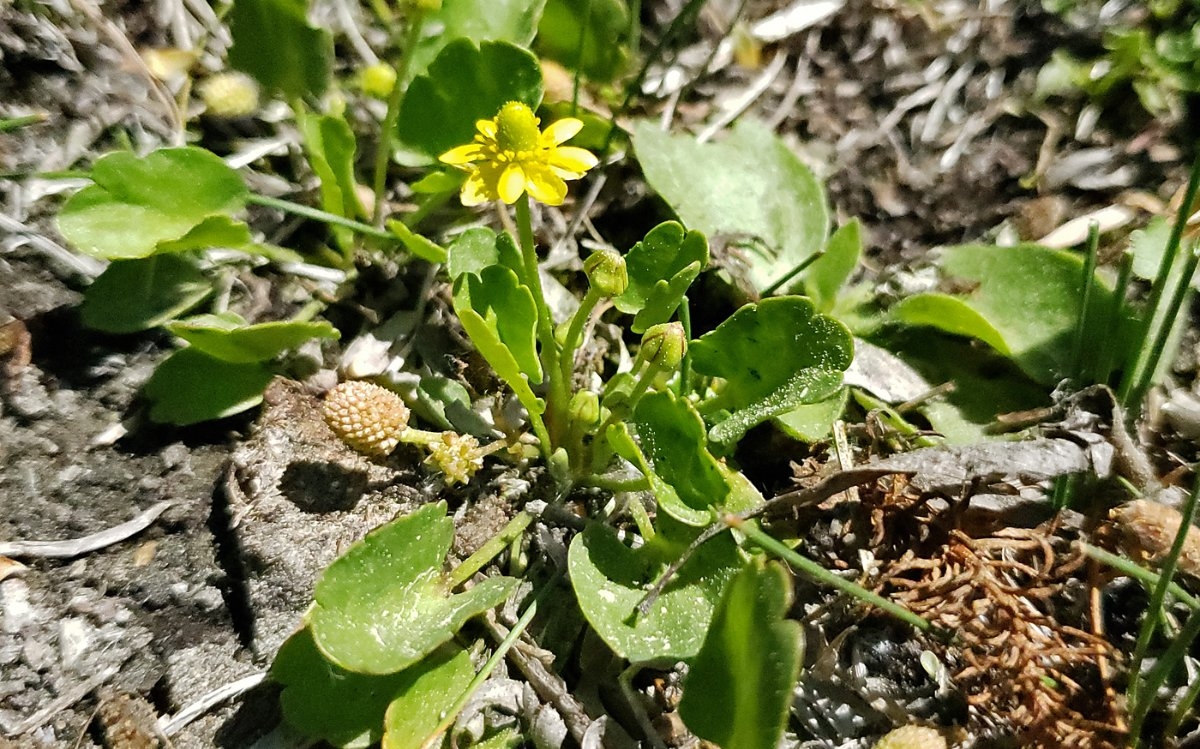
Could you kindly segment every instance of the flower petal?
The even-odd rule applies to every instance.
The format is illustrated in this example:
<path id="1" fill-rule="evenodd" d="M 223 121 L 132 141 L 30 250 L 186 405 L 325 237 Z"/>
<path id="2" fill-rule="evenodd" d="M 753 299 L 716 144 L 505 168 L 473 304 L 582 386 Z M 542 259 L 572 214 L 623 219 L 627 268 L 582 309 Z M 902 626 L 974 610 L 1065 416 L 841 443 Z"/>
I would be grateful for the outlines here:
<path id="1" fill-rule="evenodd" d="M 543 142 L 549 141 L 549 144 L 558 145 L 572 138 L 582 130 L 584 124 L 581 120 L 574 118 L 563 118 L 553 123 L 543 132 L 542 136 Z"/>
<path id="2" fill-rule="evenodd" d="M 495 120 L 478 120 L 475 124 L 478 132 L 490 141 L 494 141 L 497 133 L 497 126 Z"/>
<path id="3" fill-rule="evenodd" d="M 599 163 L 598 158 L 586 149 L 576 147 L 562 146 L 549 151 L 545 160 L 550 167 L 555 168 L 562 177 L 564 172 L 572 173 L 576 179 Z"/>
<path id="4" fill-rule="evenodd" d="M 482 156 L 482 150 L 479 145 L 473 143 L 453 148 L 439 156 L 439 161 L 453 165 L 465 165 L 477 160 Z"/>
<path id="5" fill-rule="evenodd" d="M 520 164 L 508 164 L 500 176 L 497 185 L 498 197 L 507 204 L 513 204 L 525 192 L 527 185 L 526 173 Z"/>
<path id="6" fill-rule="evenodd" d="M 469 176 L 462 188 L 460 195 L 460 201 L 465 206 L 472 206 L 479 205 L 489 200 L 494 199 L 494 195 L 490 195 L 485 181 L 480 171 L 476 171 Z"/>
<path id="7" fill-rule="evenodd" d="M 526 188 L 532 198 L 546 205 L 553 206 L 562 205 L 567 193 L 567 187 L 564 181 L 546 166 L 539 164 L 537 165 L 527 165 L 526 170 L 527 175 Z"/>

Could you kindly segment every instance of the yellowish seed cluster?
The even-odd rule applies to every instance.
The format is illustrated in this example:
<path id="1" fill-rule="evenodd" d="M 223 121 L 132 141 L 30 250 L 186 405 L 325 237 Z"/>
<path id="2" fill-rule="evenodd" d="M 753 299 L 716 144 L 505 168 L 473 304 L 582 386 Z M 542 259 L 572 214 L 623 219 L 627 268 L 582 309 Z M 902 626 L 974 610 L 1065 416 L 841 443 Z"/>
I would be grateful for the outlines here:
<path id="1" fill-rule="evenodd" d="M 896 729 L 883 736 L 873 749 L 946 749 L 947 743 L 944 737 L 935 729 L 921 726 L 911 725 Z"/>
<path id="2" fill-rule="evenodd" d="M 481 448 L 477 440 L 469 435 L 461 435 L 451 432 L 443 432 L 440 441 L 434 441 L 428 444 L 429 456 L 428 461 L 444 474 L 447 484 L 467 483 L 471 478 L 483 465 L 483 458 L 489 451 Z"/>
<path id="3" fill-rule="evenodd" d="M 384 456 L 390 454 L 400 442 L 399 436 L 408 426 L 409 410 L 397 394 L 385 388 L 366 381 L 348 381 L 338 385 L 329 392 L 325 399 L 323 412 L 325 420 L 332 430 L 349 446 L 362 453 L 374 456 Z"/>
<path id="4" fill-rule="evenodd" d="M 232 118 L 249 116 L 259 109 L 259 92 L 257 83 L 250 77 L 237 71 L 229 71 L 210 76 L 199 85 L 198 92 L 206 107 L 208 113 L 216 117 Z"/>

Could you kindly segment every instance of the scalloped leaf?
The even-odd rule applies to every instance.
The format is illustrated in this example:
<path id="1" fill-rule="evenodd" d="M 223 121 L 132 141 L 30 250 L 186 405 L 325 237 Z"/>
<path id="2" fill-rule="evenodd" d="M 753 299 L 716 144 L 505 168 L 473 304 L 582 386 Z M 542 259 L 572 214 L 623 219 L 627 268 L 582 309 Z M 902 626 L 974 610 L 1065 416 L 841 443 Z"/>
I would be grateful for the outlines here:
<path id="1" fill-rule="evenodd" d="M 580 606 L 589 623 L 614 652 L 635 664 L 688 658 L 698 653 L 726 583 L 740 565 L 739 552 L 730 534 L 722 534 L 706 542 L 687 560 L 644 617 L 636 609 L 647 589 L 672 560 L 677 559 L 699 530 L 672 524 L 669 517 L 658 518 L 659 532 L 654 539 L 636 550 L 623 545 L 613 530 L 599 523 L 591 523 L 571 541 L 568 557 L 569 576 Z"/>
<path id="2" fill-rule="evenodd" d="M 685 230 L 679 222 L 665 222 L 652 229 L 643 240 L 634 245 L 625 257 L 629 283 L 627 290 L 614 299 L 614 304 L 623 312 L 636 315 L 632 328 L 635 333 L 641 333 L 651 326 L 668 321 L 674 313 L 691 284 L 708 263 L 709 255 L 707 240 L 701 232 Z"/>
<path id="3" fill-rule="evenodd" d="M 527 48 L 536 35 L 545 0 L 454 0 L 442 3 L 439 9 L 426 15 L 423 27 L 429 32 L 421 38 L 413 51 L 410 65 L 409 80 L 427 70 L 431 63 L 450 42 L 464 38 L 475 42 L 490 41 L 503 41 Z"/>
<path id="4" fill-rule="evenodd" d="M 260 363 L 231 363 L 212 357 L 195 348 L 185 348 L 174 353 L 160 364 L 143 389 L 143 393 L 152 403 L 150 418 L 156 422 L 187 425 L 222 418 L 242 412 L 261 403 L 264 390 L 274 376 L 274 370 Z"/>
<path id="5" fill-rule="evenodd" d="M 520 386 L 528 387 L 527 380 L 536 384 L 542 381 L 542 371 L 536 348 L 537 309 L 531 290 L 521 282 L 511 269 L 498 265 L 485 267 L 479 274 L 467 273 L 455 280 L 453 294 L 454 308 L 473 343 L 501 378 L 515 389 Z"/>
<path id="6" fill-rule="evenodd" d="M 702 647 L 690 664 L 678 710 L 688 728 L 699 737 L 725 749 L 772 749 L 781 740 L 800 667 L 803 634 L 799 623 L 785 618 L 791 603 L 792 582 L 781 564 L 756 559 L 732 579 L 719 603 Z"/>
<path id="7" fill-rule="evenodd" d="M 719 234 L 760 239 L 744 250 L 751 260 L 750 279 L 758 290 L 766 289 L 824 246 L 830 223 L 823 186 L 787 146 L 760 122 L 740 120 L 722 142 L 700 144 L 691 135 L 663 133 L 656 122 L 642 121 L 634 127 L 633 144 L 647 181 L 687 226 L 711 236 Z"/>
<path id="8" fill-rule="evenodd" d="M 198 268 L 194 258 L 182 255 L 165 254 L 146 258 L 113 261 L 93 282 L 85 292 L 81 313 L 83 323 L 90 328 L 112 333 L 130 333 L 148 329 L 172 320 L 203 301 L 213 290 L 212 282 Z"/>
<path id="9" fill-rule="evenodd" d="M 443 48 L 424 74 L 416 77 L 410 85 L 402 103 L 398 121 L 398 139 L 414 158 L 405 158 L 413 164 L 432 164 L 439 155 L 454 147 L 472 142 L 475 134 L 475 121 L 483 119 L 492 119 L 507 101 L 521 101 L 535 109 L 542 98 L 542 74 L 536 58 L 525 49 L 506 42 L 481 42 L 478 46 L 469 39 L 456 39 Z"/>
<path id="10" fill-rule="evenodd" d="M 804 297 L 786 296 L 768 299 L 741 308 L 715 329 L 693 342 L 690 348 L 694 368 L 697 372 L 726 380 L 717 395 L 701 404 L 701 412 L 709 415 L 725 409 L 730 414 L 712 427 L 708 435 L 713 441 L 724 444 L 735 442 L 752 426 L 785 413 L 800 405 L 817 402 L 833 396 L 842 385 L 842 374 L 853 359 L 853 342 L 850 333 L 837 321 L 816 313 L 812 302 Z"/>
<path id="11" fill-rule="evenodd" d="M 209 355 L 229 362 L 244 363 L 269 361 L 288 349 L 293 349 L 313 338 L 337 339 L 341 334 L 328 322 L 277 321 L 247 325 L 245 320 L 234 313 L 227 312 L 219 315 L 206 314 L 170 323 L 167 327 L 173 333 Z"/>
<path id="12" fill-rule="evenodd" d="M 341 668 L 359 673 L 388 674 L 409 667 L 452 638 L 468 619 L 499 604 L 510 595 L 518 581 L 497 576 L 483 581 L 461 594 L 450 594 L 442 569 L 454 534 L 453 521 L 446 517 L 445 502 L 432 503 L 369 533 L 329 566 L 315 587 L 315 605 L 308 617 L 314 640 L 324 655 Z"/>
<path id="13" fill-rule="evenodd" d="M 247 191 L 239 175 L 214 154 L 200 147 L 159 149 L 141 159 L 129 152 L 116 152 L 101 157 L 95 164 L 91 174 L 94 184 L 79 191 L 66 202 L 57 219 L 60 232 L 79 252 L 104 259 L 128 259 L 145 257 L 160 251 L 160 244 L 182 239 L 209 217 L 230 215 L 244 207 Z M 194 237 L 190 241 L 168 246 L 167 251 L 179 251 L 199 246 Z M 219 222 L 205 227 L 205 232 L 220 228 L 226 238 L 234 223 Z"/>

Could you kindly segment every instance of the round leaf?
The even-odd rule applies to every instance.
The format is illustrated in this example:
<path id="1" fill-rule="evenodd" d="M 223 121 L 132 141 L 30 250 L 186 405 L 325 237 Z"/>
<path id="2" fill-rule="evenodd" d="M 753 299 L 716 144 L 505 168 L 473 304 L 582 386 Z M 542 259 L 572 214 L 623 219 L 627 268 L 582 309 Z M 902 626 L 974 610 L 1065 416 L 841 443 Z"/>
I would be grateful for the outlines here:
<path id="1" fill-rule="evenodd" d="M 144 388 L 144 393 L 153 404 L 149 415 L 153 421 L 185 425 L 221 418 L 241 412 L 259 404 L 262 400 L 264 390 L 274 375 L 272 370 L 258 363 L 241 364 L 222 361 L 193 348 L 186 348 L 176 352 L 160 364 Z"/>
<path id="2" fill-rule="evenodd" d="M 197 267 L 193 258 L 177 255 L 162 255 L 141 259 L 113 261 L 85 292 L 81 313 L 83 323 L 91 328 L 112 333 L 130 333 L 155 327 L 177 317 L 198 304 L 212 292 L 212 284 Z"/>
<path id="3" fill-rule="evenodd" d="M 469 686 L 476 673 L 469 651 L 447 645 L 417 664 L 404 670 L 400 675 L 405 677 L 405 684 L 387 709 L 382 749 L 419 749 L 438 726 L 446 713 Z"/>
<path id="4" fill-rule="evenodd" d="M 232 66 L 251 75 L 268 91 L 277 91 L 289 98 L 321 95 L 327 87 L 332 68 L 333 50 L 333 37 L 328 31 L 307 24 L 307 0 L 236 0 L 228 15 L 233 44 L 229 51 L 229 61 Z"/>
<path id="5" fill-rule="evenodd" d="M 171 332 L 189 342 L 194 347 L 214 357 L 231 362 L 244 363 L 270 361 L 284 351 L 295 348 L 313 338 L 337 339 L 339 332 L 327 322 L 280 321 L 247 325 L 237 316 L 202 315 L 185 320 L 174 322 L 167 326 Z"/>
<path id="6" fill-rule="evenodd" d="M 532 42 L 537 31 L 545 0 L 453 0 L 441 3 L 441 7 L 426 16 L 424 26 L 431 31 L 422 38 L 412 52 L 409 77 L 424 73 L 443 48 L 454 40 L 465 38 L 476 42 L 489 41 L 506 41 L 525 48 Z"/>

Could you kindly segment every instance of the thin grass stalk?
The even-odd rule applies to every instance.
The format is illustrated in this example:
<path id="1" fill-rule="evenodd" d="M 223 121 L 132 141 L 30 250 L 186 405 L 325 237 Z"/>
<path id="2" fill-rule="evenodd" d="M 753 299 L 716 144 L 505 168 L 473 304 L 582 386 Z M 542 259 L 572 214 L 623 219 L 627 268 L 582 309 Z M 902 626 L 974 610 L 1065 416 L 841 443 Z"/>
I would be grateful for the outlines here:
<path id="1" fill-rule="evenodd" d="M 1166 328 L 1169 333 L 1174 318 L 1159 314 L 1162 302 L 1171 273 L 1177 262 L 1183 233 L 1200 185 L 1200 151 L 1198 151 L 1192 165 L 1184 197 L 1179 209 L 1147 302 L 1145 319 L 1137 337 L 1143 343 L 1127 366 L 1120 393 L 1121 403 L 1132 418 L 1140 412 L 1141 401 L 1157 368 L 1161 350 L 1156 353 L 1153 345 L 1148 349 L 1144 343 L 1148 340 L 1165 340 L 1167 334 L 1159 335 L 1159 329 Z M 1183 284 L 1190 282 L 1190 275 L 1182 279 Z"/>
<path id="2" fill-rule="evenodd" d="M 1158 573 L 1141 566 L 1133 561 L 1102 549 L 1082 542 L 1080 546 L 1086 555 L 1110 567 L 1124 575 L 1132 578 L 1141 582 L 1148 588 L 1152 588 L 1158 585 L 1161 577 Z M 1193 596 L 1177 584 L 1172 582 L 1168 587 L 1168 591 L 1179 601 L 1194 611 L 1200 610 L 1200 599 Z"/>
<path id="3" fill-rule="evenodd" d="M 1196 678 L 1189 686 L 1187 690 L 1173 711 L 1164 731 L 1165 736 L 1176 736 L 1182 724 L 1187 717 L 1200 694 L 1200 678 Z"/>
<path id="4" fill-rule="evenodd" d="M 1085 334 L 1090 323 L 1090 310 L 1095 282 L 1099 242 L 1099 224 L 1095 221 L 1089 221 L 1085 260 L 1082 270 L 1082 298 L 1074 336 L 1069 377 L 1079 385 L 1086 370 L 1083 363 Z"/>
<path id="5" fill-rule="evenodd" d="M 1138 688 L 1140 695 L 1132 710 L 1129 732 L 1131 746 L 1136 748 L 1140 742 L 1140 733 L 1158 690 L 1173 670 L 1181 663 L 1194 639 L 1200 634 L 1200 613 L 1193 611 L 1185 625 L 1162 656 L 1157 661 L 1154 667 L 1141 682 Z M 1132 676 L 1138 678 L 1136 672 Z"/>
<path id="6" fill-rule="evenodd" d="M 1162 616 L 1163 606 L 1169 586 L 1173 581 L 1179 557 L 1193 522 L 1200 493 L 1200 480 L 1181 508 L 1181 516 L 1179 529 L 1169 551 L 1161 565 L 1158 582 L 1153 588 L 1131 662 L 1130 671 L 1134 676 L 1130 683 L 1128 697 L 1130 704 L 1138 708 L 1138 700 L 1142 699 L 1141 686 L 1136 678 Z M 1144 698 L 1153 699 L 1152 693 Z"/>
<path id="7" fill-rule="evenodd" d="M 1108 384 L 1120 342 L 1119 336 L 1128 307 L 1128 288 L 1132 278 L 1133 254 L 1127 251 L 1122 255 L 1112 301 L 1108 315 L 1106 329 L 1111 331 L 1113 335 L 1105 337 L 1101 345 L 1100 355 L 1097 359 L 1088 379 L 1092 382 Z"/>
<path id="8" fill-rule="evenodd" d="M 404 94 L 407 88 L 407 79 L 413 51 L 419 41 L 425 15 L 421 10 L 414 8 L 408 22 L 408 27 L 398 61 L 395 68 L 396 80 L 390 93 L 386 112 L 379 136 L 378 149 L 375 160 L 372 187 L 374 194 L 374 203 L 372 215 L 373 222 L 378 225 L 384 220 L 383 211 L 388 165 L 391 159 L 394 135 Z"/>

